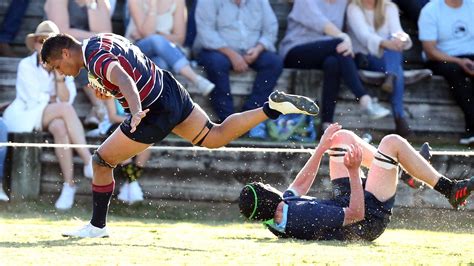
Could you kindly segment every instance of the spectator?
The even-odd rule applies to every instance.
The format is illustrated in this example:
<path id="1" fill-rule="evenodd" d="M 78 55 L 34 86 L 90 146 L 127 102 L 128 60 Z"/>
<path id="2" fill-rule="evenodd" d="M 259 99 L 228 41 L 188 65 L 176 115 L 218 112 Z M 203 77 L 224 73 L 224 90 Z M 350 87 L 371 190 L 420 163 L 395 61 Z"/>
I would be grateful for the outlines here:
<path id="1" fill-rule="evenodd" d="M 189 62 L 179 47 L 184 44 L 186 29 L 186 20 L 185 18 L 186 8 L 184 0 L 169 0 L 165 1 L 149 0 L 145 1 L 141 0 L 128 0 L 128 5 L 132 19 L 129 22 L 125 36 L 129 39 L 133 40 L 146 56 L 148 56 L 155 64 L 164 69 L 172 68 L 174 72 L 179 73 L 192 82 L 203 95 L 207 95 L 214 89 L 215 85 L 205 78 L 195 73 L 191 67 Z"/>
<path id="2" fill-rule="evenodd" d="M 0 56 L 14 57 L 18 55 L 11 49 L 9 43 L 12 42 L 15 36 L 18 32 L 21 25 L 21 21 L 25 13 L 29 3 L 29 0 L 11 0 L 11 1 L 2 23 L 0 26 Z"/>
<path id="3" fill-rule="evenodd" d="M 432 1 L 425 6 L 422 11 L 418 22 L 419 32 L 419 39 L 422 41 L 423 49 L 428 60 L 428 67 L 432 69 L 433 73 L 444 76 L 449 84 L 449 88 L 464 114 L 465 122 L 465 132 L 459 143 L 468 145 L 474 143 L 474 31 L 474 2 L 470 0 L 465 1 L 461 0 L 439 0 L 437 1 Z"/>
<path id="4" fill-rule="evenodd" d="M 248 72 L 249 67 L 255 70 L 257 74 L 252 89 L 252 93 L 242 107 L 243 111 L 261 107 L 275 87 L 283 68 L 281 59 L 275 52 L 275 45 L 278 28 L 278 22 L 268 0 L 228 0 L 224 1 L 210 0 L 202 0 L 197 2 L 196 12 L 195 16 L 197 29 L 197 36 L 195 42 L 195 48 L 198 53 L 198 63 L 204 66 L 209 79 L 217 86 L 210 95 L 210 101 L 220 121 L 224 121 L 224 119 L 235 112 L 230 86 L 229 77 L 230 70 L 240 73 Z M 263 137 L 265 124 L 261 123 L 249 132 L 250 136 Z"/>
<path id="5" fill-rule="evenodd" d="M 305 0 L 295 0 L 293 8 L 288 17 L 288 26 L 285 36 L 280 45 L 280 53 L 284 59 L 285 67 L 301 69 L 320 69 L 324 70 L 321 121 L 323 130 L 332 123 L 338 94 L 340 89 L 340 79 L 342 78 L 359 101 L 362 108 L 368 115 L 370 119 L 377 119 L 387 116 L 390 112 L 371 98 L 361 83 L 353 57 L 351 38 L 342 31 L 344 16 L 347 5 L 347 0 L 323 0 L 319 1 Z"/>
<path id="6" fill-rule="evenodd" d="M 403 30 L 400 24 L 399 15 L 396 5 L 386 0 L 353 0 L 349 5 L 347 11 L 347 23 L 349 35 L 353 41 L 353 50 L 356 55 L 356 60 L 359 64 L 359 68 L 373 71 L 384 72 L 386 75 L 385 81 L 382 85 L 382 89 L 391 94 L 391 105 L 396 127 L 396 133 L 404 137 L 411 135 L 412 133 L 404 117 L 403 101 L 404 87 L 403 62 L 403 56 L 402 51 L 408 49 L 412 46 L 412 42 L 409 36 Z"/>
<path id="7" fill-rule="evenodd" d="M 109 0 L 46 0 L 44 8 L 47 18 L 57 24 L 62 34 L 66 33 L 81 41 L 101 32 L 112 32 L 111 15 L 111 5 Z M 85 124 L 98 125 L 103 118 L 106 111 L 102 102 L 95 97 L 94 93 L 88 86 L 87 71 L 83 70 L 76 79 L 76 82 L 85 92 L 93 106 L 90 112 L 84 120 Z"/>
<path id="8" fill-rule="evenodd" d="M 418 21 L 419 16 L 422 9 L 430 0 L 394 0 L 391 2 L 394 2 L 401 10 L 403 14 L 404 14 L 410 19 L 415 22 Z"/>
<path id="9" fill-rule="evenodd" d="M 144 200 L 143 199 L 143 192 L 137 180 L 142 176 L 143 169 L 151 154 L 151 150 L 145 150 L 137 155 L 134 161 L 130 159 L 122 163 L 115 171 L 118 171 L 118 174 L 124 177 L 125 181 L 120 190 L 120 192 L 117 197 L 124 202 L 130 204 Z M 90 131 L 85 135 L 95 137 L 99 136 L 103 137 L 111 135 L 127 117 L 124 109 L 116 99 L 106 99 L 105 103 L 107 110 L 107 114 L 104 120 L 100 123 L 98 128 Z"/>
<path id="10" fill-rule="evenodd" d="M 44 40 L 52 33 L 60 33 L 58 28 L 52 21 L 45 21 L 39 24 L 35 32 L 27 35 L 26 40 L 26 46 L 34 53 L 21 60 L 18 67 L 16 86 L 17 95 L 15 99 L 4 112 L 4 120 L 10 132 L 30 132 L 37 130 L 47 129 L 53 136 L 55 143 L 67 144 L 71 143 L 78 144 L 85 144 L 84 129 L 72 105 L 77 91 L 72 77 L 66 77 L 54 71 L 47 71 L 40 62 L 39 54 Z M 57 209 L 70 209 L 73 204 L 76 188 L 74 184 L 73 161 L 72 149 L 59 147 L 54 150 L 58 158 L 64 182 L 61 194 L 55 204 Z M 83 175 L 88 178 L 92 178 L 92 169 L 91 154 L 87 148 L 77 148 L 76 150 L 84 162 Z"/>
<path id="11" fill-rule="evenodd" d="M 3 188 L 4 168 L 7 149 L 6 147 L 0 147 L 0 201 L 9 201 L 9 198 L 5 192 Z M 4 143 L 8 141 L 8 133 L 7 128 L 2 118 L 0 118 L 0 143 Z"/>

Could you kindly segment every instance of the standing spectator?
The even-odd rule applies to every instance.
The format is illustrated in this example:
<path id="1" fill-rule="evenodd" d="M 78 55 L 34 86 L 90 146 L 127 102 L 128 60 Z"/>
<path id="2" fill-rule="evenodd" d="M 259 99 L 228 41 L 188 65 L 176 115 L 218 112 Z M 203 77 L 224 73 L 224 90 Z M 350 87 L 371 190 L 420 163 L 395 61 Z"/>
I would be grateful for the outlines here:
<path id="1" fill-rule="evenodd" d="M 385 81 L 382 85 L 382 89 L 391 94 L 391 105 L 396 127 L 396 133 L 404 137 L 408 136 L 412 133 L 404 117 L 403 101 L 404 87 L 403 62 L 403 56 L 402 51 L 409 49 L 412 45 L 411 39 L 403 30 L 400 24 L 399 15 L 396 5 L 387 0 L 353 0 L 349 5 L 347 11 L 347 23 L 349 35 L 353 41 L 353 49 L 359 64 L 358 68 L 374 71 L 383 72 L 387 75 Z"/>
<path id="2" fill-rule="evenodd" d="M 285 67 L 301 69 L 320 69 L 324 70 L 322 104 L 322 116 L 321 121 L 323 130 L 332 123 L 340 87 L 341 77 L 359 102 L 362 108 L 366 112 L 370 119 L 377 119 L 387 116 L 390 112 L 371 98 L 361 83 L 353 57 L 351 38 L 342 30 L 348 0 L 295 0 L 293 8 L 288 17 L 288 26 L 285 36 L 280 45 L 280 53 L 284 59 Z"/>
<path id="3" fill-rule="evenodd" d="M 229 116 L 235 112 L 230 86 L 229 73 L 232 70 L 238 73 L 248 72 L 249 68 L 254 69 L 257 73 L 252 89 L 252 93 L 242 107 L 243 111 L 261 107 L 275 87 L 283 68 L 282 60 L 275 52 L 275 44 L 277 36 L 278 22 L 268 0 L 200 0 L 197 4 L 195 17 L 197 29 L 197 36 L 195 42 L 195 47 L 199 52 L 198 63 L 204 66 L 209 79 L 217 86 L 210 95 L 210 101 L 220 121 L 224 121 Z M 260 124 L 250 131 L 250 136 L 260 136 L 265 124 Z"/>
<path id="4" fill-rule="evenodd" d="M 9 44 L 12 42 L 15 36 L 18 32 L 21 25 L 21 21 L 25 13 L 29 3 L 29 0 L 11 0 L 10 4 L 0 27 L 0 56 L 14 57 L 16 54 L 11 48 Z"/>
<path id="5" fill-rule="evenodd" d="M 444 76 L 449 85 L 449 88 L 464 114 L 465 122 L 465 132 L 459 143 L 468 145 L 474 143 L 474 35 L 474 2 L 471 0 L 438 0 L 429 2 L 423 9 L 418 22 L 419 32 L 419 39 L 422 41 L 423 49 L 428 60 L 428 67 L 432 69 L 433 73 Z"/>
<path id="6" fill-rule="evenodd" d="M 125 37 L 134 41 L 144 54 L 150 58 L 155 64 L 164 69 L 172 68 L 175 73 L 179 73 L 192 82 L 203 95 L 207 95 L 214 89 L 215 85 L 205 78 L 195 73 L 191 67 L 189 62 L 179 47 L 184 44 L 186 29 L 186 17 L 185 19 L 186 8 L 184 0 L 167 0 L 163 1 L 153 0 L 128 0 L 128 5 L 132 19 L 129 22 Z"/>
<path id="7" fill-rule="evenodd" d="M 58 28 L 52 21 L 45 21 L 39 24 L 35 32 L 27 35 L 26 40 L 26 46 L 34 53 L 21 60 L 18 67 L 16 86 L 17 95 L 15 99 L 4 112 L 4 120 L 10 132 L 31 132 L 35 130 L 47 129 L 53 135 L 55 143 L 67 144 L 71 143 L 78 144 L 86 144 L 83 127 L 72 105 L 74 99 L 76 95 L 76 88 L 72 77 L 66 77 L 55 71 L 49 71 L 45 69 L 40 61 L 39 54 L 42 44 L 49 34 L 60 33 Z M 57 209 L 70 209 L 73 204 L 76 188 L 74 184 L 73 161 L 72 149 L 59 147 L 54 150 L 58 158 L 64 182 L 61 194 L 55 204 Z M 84 162 L 83 175 L 92 179 L 92 169 L 91 154 L 87 148 L 75 148 Z"/>
<path id="8" fill-rule="evenodd" d="M 112 32 L 111 13 L 111 5 L 109 0 L 46 0 L 44 8 L 47 18 L 57 24 L 62 34 L 66 33 L 74 37 L 80 41 L 89 38 L 98 33 L 105 32 Z M 76 79 L 76 83 L 85 91 L 93 107 L 85 119 L 85 124 L 98 125 L 103 118 L 106 111 L 102 102 L 95 97 L 94 93 L 88 86 L 87 71 L 83 70 Z"/>
<path id="9" fill-rule="evenodd" d="M 7 148 L 4 146 L 0 148 L 0 201 L 9 201 L 9 198 L 5 192 L 3 188 L 4 171 Z M 7 128 L 2 118 L 0 118 L 0 143 L 4 143 L 8 141 L 8 133 Z"/>

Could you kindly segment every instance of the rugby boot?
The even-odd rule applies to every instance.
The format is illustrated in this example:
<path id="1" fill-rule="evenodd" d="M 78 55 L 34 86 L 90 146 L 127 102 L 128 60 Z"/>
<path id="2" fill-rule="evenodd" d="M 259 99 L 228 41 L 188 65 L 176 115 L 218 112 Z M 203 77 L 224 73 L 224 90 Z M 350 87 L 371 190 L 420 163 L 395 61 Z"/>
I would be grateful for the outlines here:
<path id="1" fill-rule="evenodd" d="M 316 116 L 319 112 L 319 108 L 317 104 L 312 100 L 307 97 L 296 95 L 288 94 L 279 91 L 275 91 L 270 94 L 269 99 L 269 104 L 270 108 L 279 112 L 283 114 L 291 114 L 289 113 L 302 114 Z"/>
<path id="2" fill-rule="evenodd" d="M 89 223 L 89 224 L 86 225 L 74 231 L 63 233 L 62 236 L 67 237 L 88 238 L 102 238 L 109 237 L 106 227 L 102 228 L 100 228 L 96 227 Z"/>
<path id="3" fill-rule="evenodd" d="M 410 187 L 414 189 L 418 189 L 424 186 L 424 183 L 418 180 L 410 175 L 406 172 L 402 170 L 401 172 L 400 170 L 400 179 Z M 422 144 L 422 145 L 419 152 L 422 157 L 429 162 L 432 156 L 430 150 L 431 152 L 431 147 L 430 147 L 428 142 L 426 142 Z"/>
<path id="4" fill-rule="evenodd" d="M 458 209 L 460 207 L 458 206 L 462 206 L 466 205 L 467 201 L 466 200 L 474 189 L 474 176 L 473 176 L 468 179 L 458 180 L 453 180 L 454 183 L 452 187 L 450 195 L 448 199 L 450 204 L 452 205 L 454 209 Z"/>

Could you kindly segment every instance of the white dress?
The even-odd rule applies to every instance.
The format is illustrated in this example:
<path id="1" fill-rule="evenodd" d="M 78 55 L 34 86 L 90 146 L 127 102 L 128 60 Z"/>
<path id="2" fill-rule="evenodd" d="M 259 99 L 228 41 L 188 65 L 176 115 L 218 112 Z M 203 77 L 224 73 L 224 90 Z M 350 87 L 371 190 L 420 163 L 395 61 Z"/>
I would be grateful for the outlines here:
<path id="1" fill-rule="evenodd" d="M 55 95 L 55 82 L 53 73 L 48 73 L 41 65 L 37 63 L 38 57 L 36 51 L 31 55 L 21 60 L 18 67 L 16 83 L 16 98 L 7 108 L 4 112 L 3 117 L 4 121 L 8 128 L 8 132 L 29 132 L 42 129 L 42 116 L 44 111 L 50 100 L 51 95 Z M 64 80 L 69 91 L 69 103 L 72 104 L 77 93 L 73 77 L 68 77 Z"/>

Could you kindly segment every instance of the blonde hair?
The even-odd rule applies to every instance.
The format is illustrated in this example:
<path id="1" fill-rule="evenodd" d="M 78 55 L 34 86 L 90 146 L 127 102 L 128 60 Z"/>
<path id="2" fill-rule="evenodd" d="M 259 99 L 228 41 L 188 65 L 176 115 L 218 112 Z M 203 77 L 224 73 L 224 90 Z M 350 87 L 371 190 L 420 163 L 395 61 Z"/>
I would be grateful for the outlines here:
<path id="1" fill-rule="evenodd" d="M 389 0 L 375 0 L 374 17 L 374 26 L 376 30 L 377 30 L 384 25 L 386 17 L 386 10 L 387 6 L 392 5 L 397 6 L 394 4 Z M 365 9 L 362 2 L 364 0 L 352 0 L 351 2 L 354 4 L 358 6 L 364 11 Z"/>

